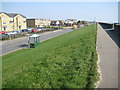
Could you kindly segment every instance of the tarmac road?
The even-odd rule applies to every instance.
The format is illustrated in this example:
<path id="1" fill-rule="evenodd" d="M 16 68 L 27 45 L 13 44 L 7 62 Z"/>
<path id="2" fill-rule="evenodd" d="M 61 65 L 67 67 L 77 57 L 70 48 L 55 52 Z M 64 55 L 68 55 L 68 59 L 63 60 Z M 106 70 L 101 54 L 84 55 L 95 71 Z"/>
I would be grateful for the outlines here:
<path id="1" fill-rule="evenodd" d="M 16 39 L 12 40 L 2 41 L 0 43 L 0 47 L 2 48 L 2 52 L 0 52 L 0 56 L 4 55 L 11 52 L 15 51 L 28 46 L 28 37 L 23 37 L 21 38 Z M 52 31 L 41 34 L 40 33 L 41 38 L 40 36 L 41 41 L 42 41 L 55 37 L 69 32 L 73 30 L 74 29 L 68 29 L 62 30 L 63 29 L 60 30 Z"/>

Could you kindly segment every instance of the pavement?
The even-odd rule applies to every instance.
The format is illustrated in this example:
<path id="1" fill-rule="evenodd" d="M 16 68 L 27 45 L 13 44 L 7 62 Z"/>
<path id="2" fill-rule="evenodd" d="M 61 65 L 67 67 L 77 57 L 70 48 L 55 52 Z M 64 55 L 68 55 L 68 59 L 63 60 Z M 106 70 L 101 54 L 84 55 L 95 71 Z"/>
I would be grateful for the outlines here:
<path id="1" fill-rule="evenodd" d="M 98 23 L 97 38 L 97 51 L 99 56 L 99 60 L 100 59 L 98 64 L 100 68 L 101 75 L 101 79 L 99 83 L 98 88 L 118 88 L 118 49 L 119 49 L 117 45 L 114 41 L 101 26 Z"/>
<path id="2" fill-rule="evenodd" d="M 24 37 L 16 39 L 12 40 L 2 41 L 1 40 L 0 45 L 2 52 L 0 52 L 0 56 L 10 53 L 23 48 L 26 47 L 28 47 L 28 37 Z M 74 29 L 66 29 L 64 30 L 62 29 L 59 30 L 47 32 L 40 34 L 40 42 L 54 37 L 67 33 L 73 30 Z"/>

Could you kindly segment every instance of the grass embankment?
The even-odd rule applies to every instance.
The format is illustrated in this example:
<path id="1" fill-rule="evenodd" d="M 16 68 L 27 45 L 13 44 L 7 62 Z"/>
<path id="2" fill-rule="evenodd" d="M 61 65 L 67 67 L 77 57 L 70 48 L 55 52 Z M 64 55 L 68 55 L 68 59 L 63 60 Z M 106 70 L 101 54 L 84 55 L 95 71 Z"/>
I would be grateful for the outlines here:
<path id="1" fill-rule="evenodd" d="M 97 69 L 97 56 L 95 46 L 96 48 L 96 30 L 94 30 L 94 26 L 93 25 L 79 29 L 76 30 L 52 39 L 41 42 L 40 46 L 36 48 L 29 49 L 25 49 L 14 52 L 7 55 L 3 56 L 3 88 L 29 88 L 78 88 L 85 88 L 94 87 L 94 82 L 98 79 L 97 74 L 98 76 Z"/>

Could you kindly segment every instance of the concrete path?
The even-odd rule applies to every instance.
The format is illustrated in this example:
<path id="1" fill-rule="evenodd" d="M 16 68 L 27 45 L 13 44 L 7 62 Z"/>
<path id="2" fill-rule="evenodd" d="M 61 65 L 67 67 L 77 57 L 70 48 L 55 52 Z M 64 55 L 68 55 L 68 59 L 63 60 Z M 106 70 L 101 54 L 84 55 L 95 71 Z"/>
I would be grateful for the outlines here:
<path id="1" fill-rule="evenodd" d="M 28 37 L 23 37 L 21 38 L 20 38 L 12 40 L 2 41 L 0 42 L 0 46 L 2 49 L 1 48 L 2 52 L 1 51 L 0 56 L 3 55 L 7 54 L 8 53 L 13 52 L 17 50 L 21 49 L 25 47 L 27 47 L 28 43 Z M 41 38 L 40 36 L 41 41 L 42 41 L 55 37 L 69 32 L 73 30 L 74 29 L 66 29 L 64 30 L 60 30 L 52 31 L 41 34 L 40 33 Z"/>
<path id="2" fill-rule="evenodd" d="M 101 78 L 100 83 L 99 82 L 98 88 L 118 88 L 118 47 L 115 43 L 110 37 L 104 30 L 100 25 L 98 25 L 97 36 L 97 49 L 99 56 L 100 60 L 99 65 L 101 74 Z"/>

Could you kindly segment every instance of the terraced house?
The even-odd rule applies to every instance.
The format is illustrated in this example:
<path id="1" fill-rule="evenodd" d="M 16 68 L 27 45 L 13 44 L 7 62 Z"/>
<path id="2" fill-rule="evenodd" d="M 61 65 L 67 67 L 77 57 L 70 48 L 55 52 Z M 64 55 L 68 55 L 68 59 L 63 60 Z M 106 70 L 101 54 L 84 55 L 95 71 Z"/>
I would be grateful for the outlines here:
<path id="1" fill-rule="evenodd" d="M 35 18 L 31 19 L 27 19 L 27 28 L 31 28 L 44 27 L 50 26 L 50 22 L 52 22 L 48 19 L 40 19 Z"/>
<path id="2" fill-rule="evenodd" d="M 71 26 L 75 24 L 77 24 L 77 19 L 69 19 L 65 20 L 65 22 L 67 26 Z"/>
<path id="3" fill-rule="evenodd" d="M 13 31 L 17 30 L 26 29 L 26 17 L 20 14 L 14 13 L 10 13 L 0 12 L 0 31 Z"/>
<path id="4" fill-rule="evenodd" d="M 64 26 L 65 25 L 65 21 L 63 20 L 51 20 L 51 25 L 54 26 Z"/>

